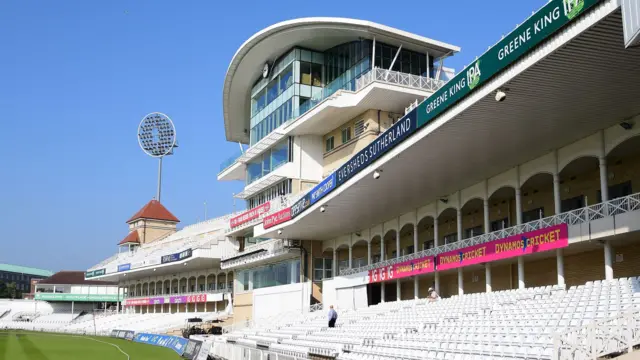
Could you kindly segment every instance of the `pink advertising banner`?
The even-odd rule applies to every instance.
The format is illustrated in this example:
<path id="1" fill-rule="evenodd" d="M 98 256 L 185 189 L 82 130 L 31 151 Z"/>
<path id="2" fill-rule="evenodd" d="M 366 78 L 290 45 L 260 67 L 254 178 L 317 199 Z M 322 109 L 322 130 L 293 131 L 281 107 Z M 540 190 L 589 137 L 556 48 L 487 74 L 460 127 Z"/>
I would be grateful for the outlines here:
<path id="1" fill-rule="evenodd" d="M 445 270 L 483 263 L 535 253 L 543 252 L 566 247 L 568 246 L 568 228 L 567 224 L 561 224 L 509 237 L 482 244 L 472 246 L 444 253 L 438 255 L 436 261 L 438 270 Z"/>
<path id="2" fill-rule="evenodd" d="M 428 256 L 392 265 L 382 267 L 369 271 L 369 283 L 375 283 L 395 279 L 403 278 L 418 275 L 429 273 L 435 271 L 434 264 L 435 266 L 434 256 Z"/>

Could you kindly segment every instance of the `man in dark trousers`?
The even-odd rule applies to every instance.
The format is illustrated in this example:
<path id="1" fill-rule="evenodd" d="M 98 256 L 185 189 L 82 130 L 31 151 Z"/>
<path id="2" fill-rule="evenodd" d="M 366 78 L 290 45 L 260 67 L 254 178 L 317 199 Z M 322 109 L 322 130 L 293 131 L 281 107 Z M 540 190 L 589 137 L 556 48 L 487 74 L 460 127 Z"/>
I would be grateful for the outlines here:
<path id="1" fill-rule="evenodd" d="M 332 304 L 328 313 L 328 327 L 330 328 L 334 328 L 337 318 L 337 313 L 334 309 Z"/>

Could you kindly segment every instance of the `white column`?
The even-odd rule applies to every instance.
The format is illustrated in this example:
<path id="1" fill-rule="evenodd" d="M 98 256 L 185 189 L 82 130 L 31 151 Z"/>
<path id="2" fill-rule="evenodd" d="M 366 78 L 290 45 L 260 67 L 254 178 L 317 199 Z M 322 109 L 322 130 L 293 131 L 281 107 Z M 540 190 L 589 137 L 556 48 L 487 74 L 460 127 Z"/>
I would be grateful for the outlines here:
<path id="1" fill-rule="evenodd" d="M 460 208 L 459 208 L 456 210 L 457 214 L 457 241 L 459 242 L 461 241 L 463 237 L 462 236 L 462 213 Z"/>
<path id="2" fill-rule="evenodd" d="M 367 265 L 371 265 L 372 261 L 371 241 L 370 239 L 369 239 L 367 242 Z"/>
<path id="3" fill-rule="evenodd" d="M 464 293 L 463 273 L 463 272 L 462 268 L 458 268 L 458 295 L 463 295 Z"/>
<path id="4" fill-rule="evenodd" d="M 459 190 L 457 196 L 458 197 L 457 216 L 457 241 L 459 242 L 463 239 L 463 235 L 462 230 L 463 229 L 462 224 L 462 214 L 461 207 L 462 209 L 461 197 L 461 193 Z"/>
<path id="5" fill-rule="evenodd" d="M 439 295 L 440 293 L 440 279 L 439 272 L 435 272 L 434 275 L 434 282 L 435 290 Z"/>
<path id="6" fill-rule="evenodd" d="M 519 187 L 515 189 L 516 210 L 515 208 L 516 214 L 516 224 L 518 225 L 522 224 L 522 212 L 521 195 L 521 191 Z"/>
<path id="7" fill-rule="evenodd" d="M 418 276 L 415 276 L 414 279 L 414 298 L 417 299 L 419 298 L 419 285 Z"/>
<path id="8" fill-rule="evenodd" d="M 613 274 L 612 261 L 613 261 L 612 257 L 613 253 L 612 252 L 612 248 L 610 242 L 605 240 L 604 245 L 605 267 L 605 279 L 608 280 L 613 280 L 614 275 Z"/>
<path id="9" fill-rule="evenodd" d="M 487 293 L 492 292 L 492 285 L 491 268 L 491 264 L 489 263 L 485 263 L 485 273 L 486 291 Z"/>
<path id="10" fill-rule="evenodd" d="M 380 260 L 381 262 L 385 260 L 385 256 L 384 241 L 384 233 L 383 233 L 380 238 L 380 247 L 381 245 L 380 254 Z"/>
<path id="11" fill-rule="evenodd" d="M 524 258 L 525 257 L 522 256 L 518 257 L 518 288 L 520 289 L 524 289 L 525 287 L 525 282 L 524 263 Z"/>
<path id="12" fill-rule="evenodd" d="M 400 228 L 396 229 L 396 258 L 398 258 L 401 256 L 400 239 Z"/>
<path id="13" fill-rule="evenodd" d="M 553 173 L 553 187 L 554 203 L 554 207 L 555 215 L 557 215 L 561 213 L 561 202 L 560 187 L 560 183 L 559 174 L 555 173 L 554 175 Z"/>
<path id="14" fill-rule="evenodd" d="M 414 237 L 414 253 L 419 251 L 419 247 L 418 228 L 418 224 L 417 220 L 413 227 Z"/>
<path id="15" fill-rule="evenodd" d="M 336 278 L 338 274 L 337 275 L 338 263 L 337 251 L 334 245 L 333 254 L 333 268 L 332 272 L 333 278 Z"/>
<path id="16" fill-rule="evenodd" d="M 561 249 L 557 249 L 556 251 L 557 267 L 557 275 L 558 285 L 565 285 L 564 270 L 563 250 Z"/>
<path id="17" fill-rule="evenodd" d="M 397 280 L 396 281 L 396 295 L 397 301 L 400 301 L 401 299 L 401 284 L 399 279 Z"/>
<path id="18" fill-rule="evenodd" d="M 348 265 L 349 269 L 351 269 L 353 268 L 352 264 L 353 256 L 352 254 L 353 248 L 352 244 L 349 245 L 348 254 L 349 258 L 348 261 Z"/>
<path id="19" fill-rule="evenodd" d="M 433 229 L 434 233 L 434 247 L 436 247 L 440 246 L 439 241 L 438 221 L 438 219 L 437 214 L 436 217 L 434 219 L 434 225 Z"/>
<path id="20" fill-rule="evenodd" d="M 484 198 L 486 199 L 483 199 L 483 208 L 484 214 L 483 212 L 484 218 L 484 232 L 485 234 L 491 232 L 489 210 L 489 203 L 488 198 Z"/>
<path id="21" fill-rule="evenodd" d="M 600 179 L 601 195 L 601 201 L 604 202 L 609 200 L 608 195 L 608 190 L 607 167 L 607 162 L 605 157 L 601 156 L 600 158 L 599 156 Z"/>
<path id="22" fill-rule="evenodd" d="M 385 282 L 381 282 L 381 302 L 384 303 L 385 301 Z"/>

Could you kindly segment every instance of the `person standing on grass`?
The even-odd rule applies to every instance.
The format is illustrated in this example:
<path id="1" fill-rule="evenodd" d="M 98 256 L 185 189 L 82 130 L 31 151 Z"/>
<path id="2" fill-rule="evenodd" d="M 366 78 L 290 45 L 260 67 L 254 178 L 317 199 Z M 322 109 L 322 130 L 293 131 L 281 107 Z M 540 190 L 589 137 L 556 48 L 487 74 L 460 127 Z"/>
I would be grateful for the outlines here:
<path id="1" fill-rule="evenodd" d="M 334 309 L 333 305 L 331 305 L 328 314 L 328 327 L 330 328 L 334 328 L 338 315 L 337 317 L 337 313 Z"/>

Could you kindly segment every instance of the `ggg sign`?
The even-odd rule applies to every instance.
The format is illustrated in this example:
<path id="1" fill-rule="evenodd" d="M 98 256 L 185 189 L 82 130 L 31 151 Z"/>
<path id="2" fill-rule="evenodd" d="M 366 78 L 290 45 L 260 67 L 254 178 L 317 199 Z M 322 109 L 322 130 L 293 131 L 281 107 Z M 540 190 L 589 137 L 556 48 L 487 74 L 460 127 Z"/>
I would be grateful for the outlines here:
<path id="1" fill-rule="evenodd" d="M 563 248 L 568 246 L 568 228 L 567 224 L 561 224 L 542 229 L 513 236 L 440 254 L 437 257 L 437 270 L 443 270 L 452 269 L 476 264 L 483 263 L 535 253 L 543 252 L 556 249 Z"/>
<path id="2" fill-rule="evenodd" d="M 433 272 L 435 269 L 435 256 L 428 256 L 417 259 L 407 261 L 383 267 L 369 271 L 369 283 L 373 283 L 419 275 Z"/>

